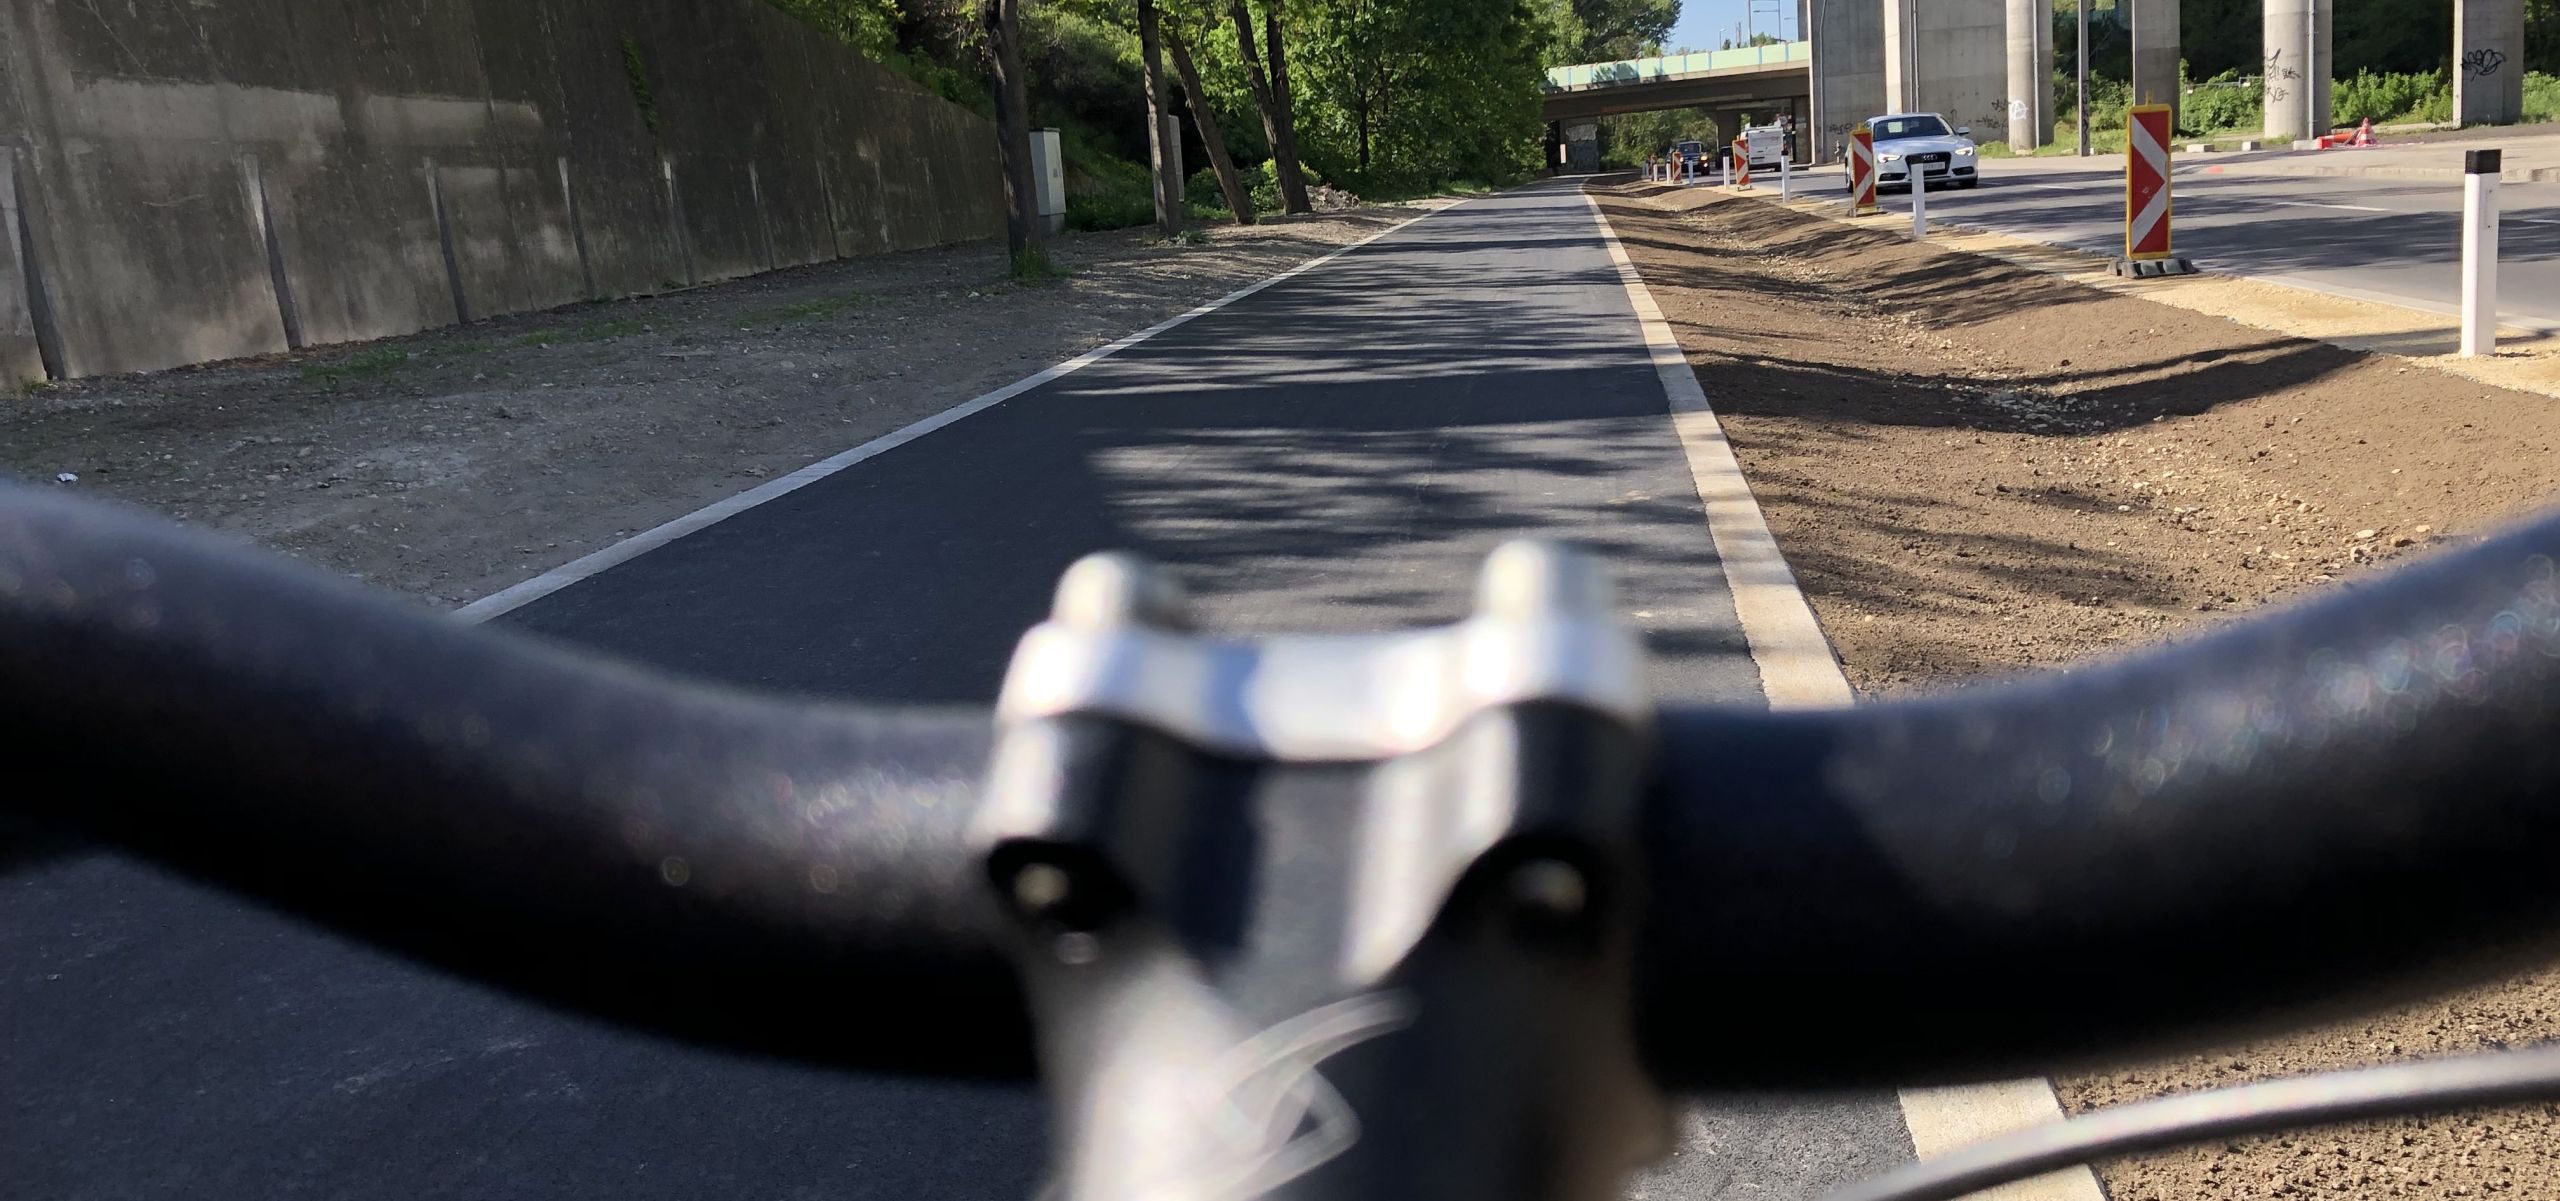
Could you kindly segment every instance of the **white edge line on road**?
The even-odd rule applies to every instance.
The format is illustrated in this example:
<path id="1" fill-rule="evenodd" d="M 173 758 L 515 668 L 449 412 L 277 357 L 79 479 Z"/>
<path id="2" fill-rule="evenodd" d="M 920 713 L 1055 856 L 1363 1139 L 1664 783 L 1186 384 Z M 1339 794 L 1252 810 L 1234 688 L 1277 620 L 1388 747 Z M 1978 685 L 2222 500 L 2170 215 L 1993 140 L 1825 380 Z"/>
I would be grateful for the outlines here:
<path id="1" fill-rule="evenodd" d="M 451 611 L 452 618 L 475 623 L 493 619 L 678 539 L 804 487 L 1149 340 L 1154 337 L 1392 235 L 1420 221 L 1467 203 L 1462 200 L 1411 218 L 1131 334 L 748 490 L 671 520 Z"/>
<path id="2" fill-rule="evenodd" d="M 1652 362 L 1667 396 L 1675 433 L 1685 454 L 1750 653 L 1761 674 L 1765 696 L 1773 709 L 1835 708 L 1852 704 L 1854 694 L 1758 507 L 1718 421 L 1665 320 L 1595 198 L 1583 193 L 1638 319 Z"/>
<path id="3" fill-rule="evenodd" d="M 1583 193 L 1633 307 L 1669 403 L 1674 429 L 1687 457 L 1743 631 L 1772 709 L 1834 708 L 1852 704 L 1855 696 L 1766 522 L 1693 369 L 1598 203 L 1587 191 Z M 1969 1085 L 1898 1090 L 1898 1099 L 1915 1152 L 1924 1159 L 2004 1132 L 2061 1120 L 2064 1114 L 2049 1080 L 2034 1078 Z M 2106 1201 L 2093 1170 L 2076 1166 L 1986 1193 L 2003 1201 Z"/>

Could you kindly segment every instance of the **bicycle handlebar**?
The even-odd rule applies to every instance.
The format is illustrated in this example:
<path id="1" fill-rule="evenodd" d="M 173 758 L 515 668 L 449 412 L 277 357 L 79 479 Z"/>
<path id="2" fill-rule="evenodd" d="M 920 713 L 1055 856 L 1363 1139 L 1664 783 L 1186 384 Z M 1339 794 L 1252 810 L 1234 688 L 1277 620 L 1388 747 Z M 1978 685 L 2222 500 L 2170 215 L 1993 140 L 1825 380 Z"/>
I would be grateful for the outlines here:
<path id="1" fill-rule="evenodd" d="M 1668 1085 L 1912 1083 L 2107 1053 L 2351 999 L 2505 962 L 2560 932 L 2560 877 L 2547 868 L 2560 821 L 2551 717 L 2560 710 L 2560 519 L 2546 519 L 2476 547 L 2170 648 L 2071 673 L 1832 713 L 1681 708 L 1661 714 L 1641 840 L 1651 883 L 1636 951 L 1641 1056 Z M 145 517 L 25 488 L 0 487 L 0 718 L 36 755 L 1 805 L 72 826 L 469 974 L 676 1035 L 833 1062 L 944 1072 L 1019 1073 L 1031 1063 L 1023 1007 L 969 828 L 992 735 L 984 713 L 891 711 L 743 698 L 455 623 L 329 577 Z"/>

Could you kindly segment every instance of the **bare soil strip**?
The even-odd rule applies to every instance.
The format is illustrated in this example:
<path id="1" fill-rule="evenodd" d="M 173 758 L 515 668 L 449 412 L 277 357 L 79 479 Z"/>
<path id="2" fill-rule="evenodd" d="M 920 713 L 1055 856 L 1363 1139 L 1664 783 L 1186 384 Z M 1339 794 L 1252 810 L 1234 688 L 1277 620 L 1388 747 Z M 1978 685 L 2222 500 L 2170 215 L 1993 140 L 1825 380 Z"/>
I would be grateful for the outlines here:
<path id="1" fill-rule="evenodd" d="M 1855 684 L 1871 693 L 1954 687 L 2000 673 L 2067 666 L 2145 643 L 2492 528 L 2560 492 L 2560 404 L 2381 356 L 2274 333 L 1709 190 L 1626 186 L 1600 199 L 1721 418 L 1772 528 Z M 2560 1105 L 2233 1143 L 2112 1163 L 2102 1174 L 2115 1201 L 2196 1201 L 2203 1198 L 2560 1196 Z M 2303 1070 L 2560 1038 L 2560 971 L 2546 971 L 2446 998 L 2239 1047 L 2056 1081 L 2068 1110 Z"/>

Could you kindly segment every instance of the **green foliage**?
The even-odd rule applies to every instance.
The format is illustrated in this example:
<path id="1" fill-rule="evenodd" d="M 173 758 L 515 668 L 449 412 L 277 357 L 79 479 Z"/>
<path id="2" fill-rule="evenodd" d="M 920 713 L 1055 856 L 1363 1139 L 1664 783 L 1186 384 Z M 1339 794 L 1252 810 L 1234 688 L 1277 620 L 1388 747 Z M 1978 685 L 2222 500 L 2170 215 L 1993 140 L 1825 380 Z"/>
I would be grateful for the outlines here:
<path id="1" fill-rule="evenodd" d="M 2560 77 L 2544 72 L 2527 73 L 2524 82 L 2524 121 L 2534 123 L 2560 121 Z"/>
<path id="2" fill-rule="evenodd" d="M 2443 93 L 2442 111 L 2451 114 L 2450 82 L 2439 73 L 2381 73 L 2363 69 L 2352 78 L 2338 79 L 2332 86 L 2332 120 L 2340 125 L 2352 125 L 2367 119 L 2378 122 L 2411 118 L 2439 92 Z"/>
<path id="3" fill-rule="evenodd" d="M 2192 136 L 2205 136 L 2224 131 L 2263 128 L 2263 82 L 2256 78 L 2241 78 L 2236 71 L 2228 71 L 2201 84 L 2189 84 L 2184 76 L 2188 63 L 2181 62 L 2182 99 L 2177 110 L 2178 132 Z"/>
<path id="4" fill-rule="evenodd" d="M 1634 166 L 1679 141 L 1691 138 L 1716 145 L 1725 133 L 1709 110 L 1703 107 L 1608 116 L 1600 119 L 1600 144 L 1603 167 L 1618 168 Z"/>
<path id="5" fill-rule="evenodd" d="M 899 50 L 899 30 L 902 14 L 898 0 L 769 0 L 774 6 L 835 37 L 875 59 Z"/>
<path id="6" fill-rule="evenodd" d="M 1539 114 L 1545 55 L 1555 45 L 1556 31 L 1528 0 L 1302 0 L 1290 9 L 1302 158 L 1362 196 L 1422 187 L 1457 177 L 1502 178 L 1532 170 L 1541 163 L 1544 127 Z"/>
<path id="7" fill-rule="evenodd" d="M 1133 192 L 1123 189 L 1069 197 L 1065 223 L 1068 229 L 1089 231 L 1119 229 L 1149 224 L 1154 221 L 1154 201 L 1143 186 Z"/>
<path id="8" fill-rule="evenodd" d="M 620 44 L 628 87 L 646 128 L 654 135 L 660 131 L 660 116 L 644 58 L 635 36 L 625 35 Z"/>
<path id="9" fill-rule="evenodd" d="M 1552 56 L 1549 65 L 1610 61 L 1656 54 L 1680 15 L 1680 0 L 1545 0 L 1538 15 L 1549 32 Z"/>

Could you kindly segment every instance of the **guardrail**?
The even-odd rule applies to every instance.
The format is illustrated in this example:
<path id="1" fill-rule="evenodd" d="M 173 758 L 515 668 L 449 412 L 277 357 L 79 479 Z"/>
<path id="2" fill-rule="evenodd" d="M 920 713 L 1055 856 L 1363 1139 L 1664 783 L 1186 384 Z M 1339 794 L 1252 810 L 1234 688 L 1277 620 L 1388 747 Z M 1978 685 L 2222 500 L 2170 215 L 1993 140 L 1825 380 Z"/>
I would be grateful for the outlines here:
<path id="1" fill-rule="evenodd" d="M 1550 68 L 1547 72 L 1546 90 L 1551 92 L 1631 84 L 1710 71 L 1810 63 L 1811 53 L 1810 41 L 1793 41 L 1741 48 Z"/>

